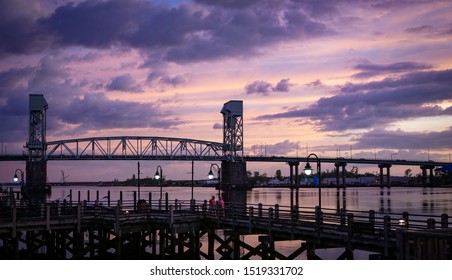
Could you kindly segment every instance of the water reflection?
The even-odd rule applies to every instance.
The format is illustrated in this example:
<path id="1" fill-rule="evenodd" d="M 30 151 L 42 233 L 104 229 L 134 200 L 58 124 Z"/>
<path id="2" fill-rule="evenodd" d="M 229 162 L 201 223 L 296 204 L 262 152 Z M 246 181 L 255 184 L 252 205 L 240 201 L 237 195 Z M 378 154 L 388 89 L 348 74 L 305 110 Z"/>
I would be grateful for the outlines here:
<path id="1" fill-rule="evenodd" d="M 452 188 L 429 188 L 427 192 L 425 188 L 415 187 L 393 187 L 389 188 L 371 187 L 349 187 L 347 188 L 322 188 L 322 208 L 366 211 L 375 210 L 381 213 L 401 213 L 406 211 L 412 214 L 429 214 L 440 215 L 444 213 L 452 215 Z M 232 193 L 222 194 L 226 197 L 249 204 L 278 205 L 284 206 L 297 205 L 301 207 L 313 208 L 318 205 L 318 190 L 314 188 L 301 188 L 292 191 L 288 188 L 256 188 L 247 192 L 230 191 Z M 119 187 L 54 186 L 49 200 L 62 200 L 71 195 L 73 201 L 93 200 L 107 196 L 109 191 L 112 203 L 118 201 L 121 193 L 124 201 L 132 201 L 137 188 L 133 186 Z M 189 201 L 191 197 L 191 187 L 166 187 L 170 201 L 177 199 L 181 201 Z M 194 198 L 198 203 L 218 194 L 215 188 L 205 187 L 195 187 Z M 141 196 L 147 199 L 150 192 L 154 200 L 158 198 L 159 187 L 141 187 Z"/>

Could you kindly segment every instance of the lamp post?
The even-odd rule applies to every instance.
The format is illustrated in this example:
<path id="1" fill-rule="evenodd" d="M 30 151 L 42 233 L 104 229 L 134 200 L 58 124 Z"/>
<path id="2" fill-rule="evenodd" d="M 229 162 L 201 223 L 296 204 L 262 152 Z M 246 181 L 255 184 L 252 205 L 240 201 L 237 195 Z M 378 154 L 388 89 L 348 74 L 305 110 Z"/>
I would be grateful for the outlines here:
<path id="1" fill-rule="evenodd" d="M 214 177 L 214 175 L 212 169 L 214 167 L 216 167 L 218 172 L 217 171 L 218 185 L 218 199 L 220 198 L 221 180 L 221 169 L 217 164 L 213 163 L 212 165 L 211 163 L 210 169 L 208 175 L 208 177 L 211 181 Z"/>
<path id="2" fill-rule="evenodd" d="M 318 189 L 319 198 L 318 196 L 319 209 L 321 209 L 321 167 L 320 160 L 316 154 L 312 153 L 307 157 L 307 163 L 304 170 L 305 174 L 308 176 L 312 174 L 312 168 L 310 165 L 309 160 L 311 156 L 315 157 L 317 162 L 317 171 L 318 179 L 319 191 Z"/>
<path id="3" fill-rule="evenodd" d="M 14 174 L 13 180 L 14 182 L 18 182 L 19 180 L 19 176 L 18 178 L 17 172 L 20 171 L 21 181 L 20 180 L 21 186 L 22 188 L 24 185 L 24 172 L 20 169 L 16 169 L 15 172 L 15 176 Z"/>
<path id="4" fill-rule="evenodd" d="M 137 163 L 138 167 L 137 173 L 138 175 L 137 187 L 138 191 L 138 201 L 140 201 L 140 162 Z"/>
<path id="5" fill-rule="evenodd" d="M 157 181 L 158 179 L 160 183 L 160 200 L 162 200 L 162 188 L 163 172 L 162 168 L 159 164 L 156 169 L 156 173 L 155 173 L 154 177 Z"/>

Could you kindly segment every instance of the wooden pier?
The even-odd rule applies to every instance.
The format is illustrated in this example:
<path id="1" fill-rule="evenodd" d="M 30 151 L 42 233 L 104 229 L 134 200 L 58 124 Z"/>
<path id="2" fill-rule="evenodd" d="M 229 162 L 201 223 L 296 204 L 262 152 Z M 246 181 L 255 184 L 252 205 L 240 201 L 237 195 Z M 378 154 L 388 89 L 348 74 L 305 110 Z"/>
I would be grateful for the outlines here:
<path id="1" fill-rule="evenodd" d="M 331 209 L 318 209 L 273 205 L 242 205 L 230 203 L 223 209 L 209 209 L 207 202 L 183 201 L 153 200 L 150 193 L 148 200 L 107 202 L 68 201 L 34 204 L 18 201 L 13 198 L 0 200 L 0 259 L 298 259 L 303 253 L 307 259 L 319 259 L 318 250 L 337 247 L 342 252 L 337 259 L 354 259 L 355 250 L 368 250 L 370 259 L 452 259 L 452 232 L 448 215 L 444 214 L 438 217 L 415 216 L 407 213 L 395 214 L 378 213 L 374 211 L 362 212 Z M 282 241 L 291 241 L 296 244 L 290 252 L 282 251 L 277 244 Z"/>

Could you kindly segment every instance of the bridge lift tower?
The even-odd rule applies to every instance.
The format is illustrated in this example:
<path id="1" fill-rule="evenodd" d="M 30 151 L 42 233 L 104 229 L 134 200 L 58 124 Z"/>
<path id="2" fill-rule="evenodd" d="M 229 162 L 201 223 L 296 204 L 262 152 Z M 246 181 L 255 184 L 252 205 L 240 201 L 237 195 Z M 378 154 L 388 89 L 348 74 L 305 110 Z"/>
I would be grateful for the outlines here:
<path id="1" fill-rule="evenodd" d="M 246 167 L 246 163 L 243 159 L 243 152 L 244 148 L 243 141 L 243 101 L 239 100 L 232 100 L 226 103 L 225 103 L 221 111 L 223 115 L 223 140 L 224 148 L 223 152 L 227 159 L 222 162 L 222 168 L 223 188 L 232 188 L 238 190 L 247 188 Z"/>
<path id="2" fill-rule="evenodd" d="M 44 192 L 46 190 L 47 178 L 47 161 L 45 160 L 46 140 L 46 110 L 48 109 L 48 105 L 43 95 L 39 94 L 29 94 L 29 136 L 27 140 L 25 148 L 28 148 L 28 159 L 26 163 L 26 193 Z"/>

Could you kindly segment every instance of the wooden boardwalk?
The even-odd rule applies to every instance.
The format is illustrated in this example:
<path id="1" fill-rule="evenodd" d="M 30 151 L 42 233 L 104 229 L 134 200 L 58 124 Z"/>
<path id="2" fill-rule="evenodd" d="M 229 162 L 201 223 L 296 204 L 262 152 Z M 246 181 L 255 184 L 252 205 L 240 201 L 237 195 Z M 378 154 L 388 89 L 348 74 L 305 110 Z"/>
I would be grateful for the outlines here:
<path id="1" fill-rule="evenodd" d="M 207 202 L 173 201 L 129 202 L 119 201 L 113 205 L 105 205 L 95 202 L 55 202 L 36 205 L 21 204 L 14 199 L 8 200 L 2 199 L 0 203 L 0 258 L 5 259 L 191 259 L 295 259 L 304 254 L 309 259 L 320 259 L 316 251 L 326 248 L 339 248 L 342 252 L 337 259 L 354 259 L 355 250 L 369 251 L 371 259 L 452 259 L 452 232 L 447 214 L 437 217 L 415 216 L 407 213 L 393 214 L 376 213 L 375 211 L 361 212 L 331 209 L 312 209 L 274 205 L 239 205 L 229 204 L 221 211 L 208 209 Z M 291 252 L 283 251 L 278 247 L 279 241 L 297 241 Z"/>

